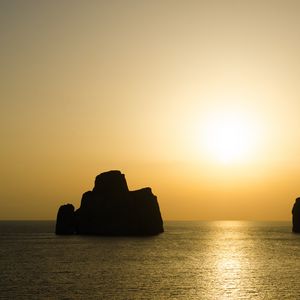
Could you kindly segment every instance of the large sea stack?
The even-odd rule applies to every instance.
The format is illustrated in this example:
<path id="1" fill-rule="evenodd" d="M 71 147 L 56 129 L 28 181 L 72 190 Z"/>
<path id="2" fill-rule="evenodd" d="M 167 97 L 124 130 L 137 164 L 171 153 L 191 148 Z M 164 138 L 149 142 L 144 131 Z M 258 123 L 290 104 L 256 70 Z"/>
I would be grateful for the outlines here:
<path id="1" fill-rule="evenodd" d="M 292 231 L 296 233 L 300 233 L 300 198 L 297 198 L 294 204 L 292 211 L 293 219 L 292 218 L 293 226 Z"/>
<path id="2" fill-rule="evenodd" d="M 134 191 L 129 191 L 125 177 L 120 171 L 110 171 L 102 173 L 96 177 L 94 189 L 83 194 L 80 208 L 74 211 L 74 206 L 71 204 L 62 205 L 58 211 L 56 225 L 56 234 L 82 234 L 105 235 L 154 235 L 164 232 L 163 223 L 157 199 L 149 187 Z"/>

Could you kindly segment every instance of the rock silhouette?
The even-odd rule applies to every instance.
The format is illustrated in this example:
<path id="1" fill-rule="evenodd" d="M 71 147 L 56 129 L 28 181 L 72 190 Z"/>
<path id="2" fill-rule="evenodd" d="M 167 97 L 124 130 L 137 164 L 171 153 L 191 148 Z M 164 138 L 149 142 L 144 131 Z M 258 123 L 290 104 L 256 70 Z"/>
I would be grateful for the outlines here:
<path id="1" fill-rule="evenodd" d="M 300 198 L 297 198 L 294 204 L 292 211 L 293 218 L 292 219 L 293 226 L 292 231 L 296 233 L 300 233 Z"/>
<path id="2" fill-rule="evenodd" d="M 73 234 L 75 231 L 75 223 L 74 206 L 71 204 L 67 204 L 61 206 L 58 211 L 56 225 L 56 234 Z"/>
<path id="3" fill-rule="evenodd" d="M 63 205 L 58 209 L 56 228 L 56 234 L 83 234 L 106 235 L 155 235 L 163 232 L 163 222 L 156 196 L 152 194 L 151 188 L 149 187 L 134 191 L 129 191 L 125 177 L 120 171 L 111 171 L 102 173 L 95 178 L 95 185 L 92 191 L 85 192 L 82 196 L 80 208 L 74 211 L 74 206 L 70 204 Z"/>

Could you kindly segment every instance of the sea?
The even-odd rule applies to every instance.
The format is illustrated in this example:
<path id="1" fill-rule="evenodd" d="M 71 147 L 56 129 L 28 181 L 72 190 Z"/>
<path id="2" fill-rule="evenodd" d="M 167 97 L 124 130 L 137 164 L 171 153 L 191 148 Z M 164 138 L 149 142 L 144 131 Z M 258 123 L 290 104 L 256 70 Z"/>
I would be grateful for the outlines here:
<path id="1" fill-rule="evenodd" d="M 156 236 L 148 237 L 130 237 L 72 236 L 58 236 L 54 235 L 55 221 L 0 221 L 0 299 L 139 299 L 300 299 L 300 235 L 291 233 L 291 222 L 215 221 L 211 222 L 181 221 L 165 221 L 165 233 Z"/>

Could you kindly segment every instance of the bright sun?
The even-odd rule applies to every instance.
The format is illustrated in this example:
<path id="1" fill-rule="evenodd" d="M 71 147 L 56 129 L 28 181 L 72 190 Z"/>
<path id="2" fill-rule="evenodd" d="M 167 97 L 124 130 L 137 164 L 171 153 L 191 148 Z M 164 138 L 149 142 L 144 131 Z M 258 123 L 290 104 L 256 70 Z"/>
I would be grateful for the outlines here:
<path id="1" fill-rule="evenodd" d="M 204 144 L 211 158 L 215 158 L 224 163 L 230 163 L 248 160 L 253 153 L 257 145 L 259 135 L 257 125 L 253 119 L 251 119 L 248 113 L 236 112 L 221 112 L 219 113 L 213 114 L 208 117 L 203 125 L 204 135 Z"/>

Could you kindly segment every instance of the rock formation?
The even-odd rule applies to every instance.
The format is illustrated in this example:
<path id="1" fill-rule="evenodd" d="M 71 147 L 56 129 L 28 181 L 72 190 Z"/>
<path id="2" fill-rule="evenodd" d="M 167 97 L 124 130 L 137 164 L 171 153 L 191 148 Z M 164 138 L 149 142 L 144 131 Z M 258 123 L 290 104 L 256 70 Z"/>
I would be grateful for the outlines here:
<path id="1" fill-rule="evenodd" d="M 73 234 L 75 231 L 75 223 L 74 206 L 71 204 L 67 204 L 61 206 L 58 211 L 56 225 L 56 234 Z"/>
<path id="2" fill-rule="evenodd" d="M 292 211 L 293 218 L 292 220 L 293 224 L 293 228 L 292 231 L 296 233 L 300 233 L 300 198 L 297 198 L 294 204 Z"/>
<path id="3" fill-rule="evenodd" d="M 95 185 L 92 191 L 85 192 L 82 196 L 80 208 L 74 211 L 74 206 L 70 204 L 60 206 L 57 216 L 56 234 L 74 234 L 117 235 L 154 235 L 164 232 L 163 223 L 157 199 L 152 193 L 151 188 L 145 188 L 134 191 L 129 191 L 125 177 L 120 171 L 111 171 L 99 174 L 95 180 Z"/>

